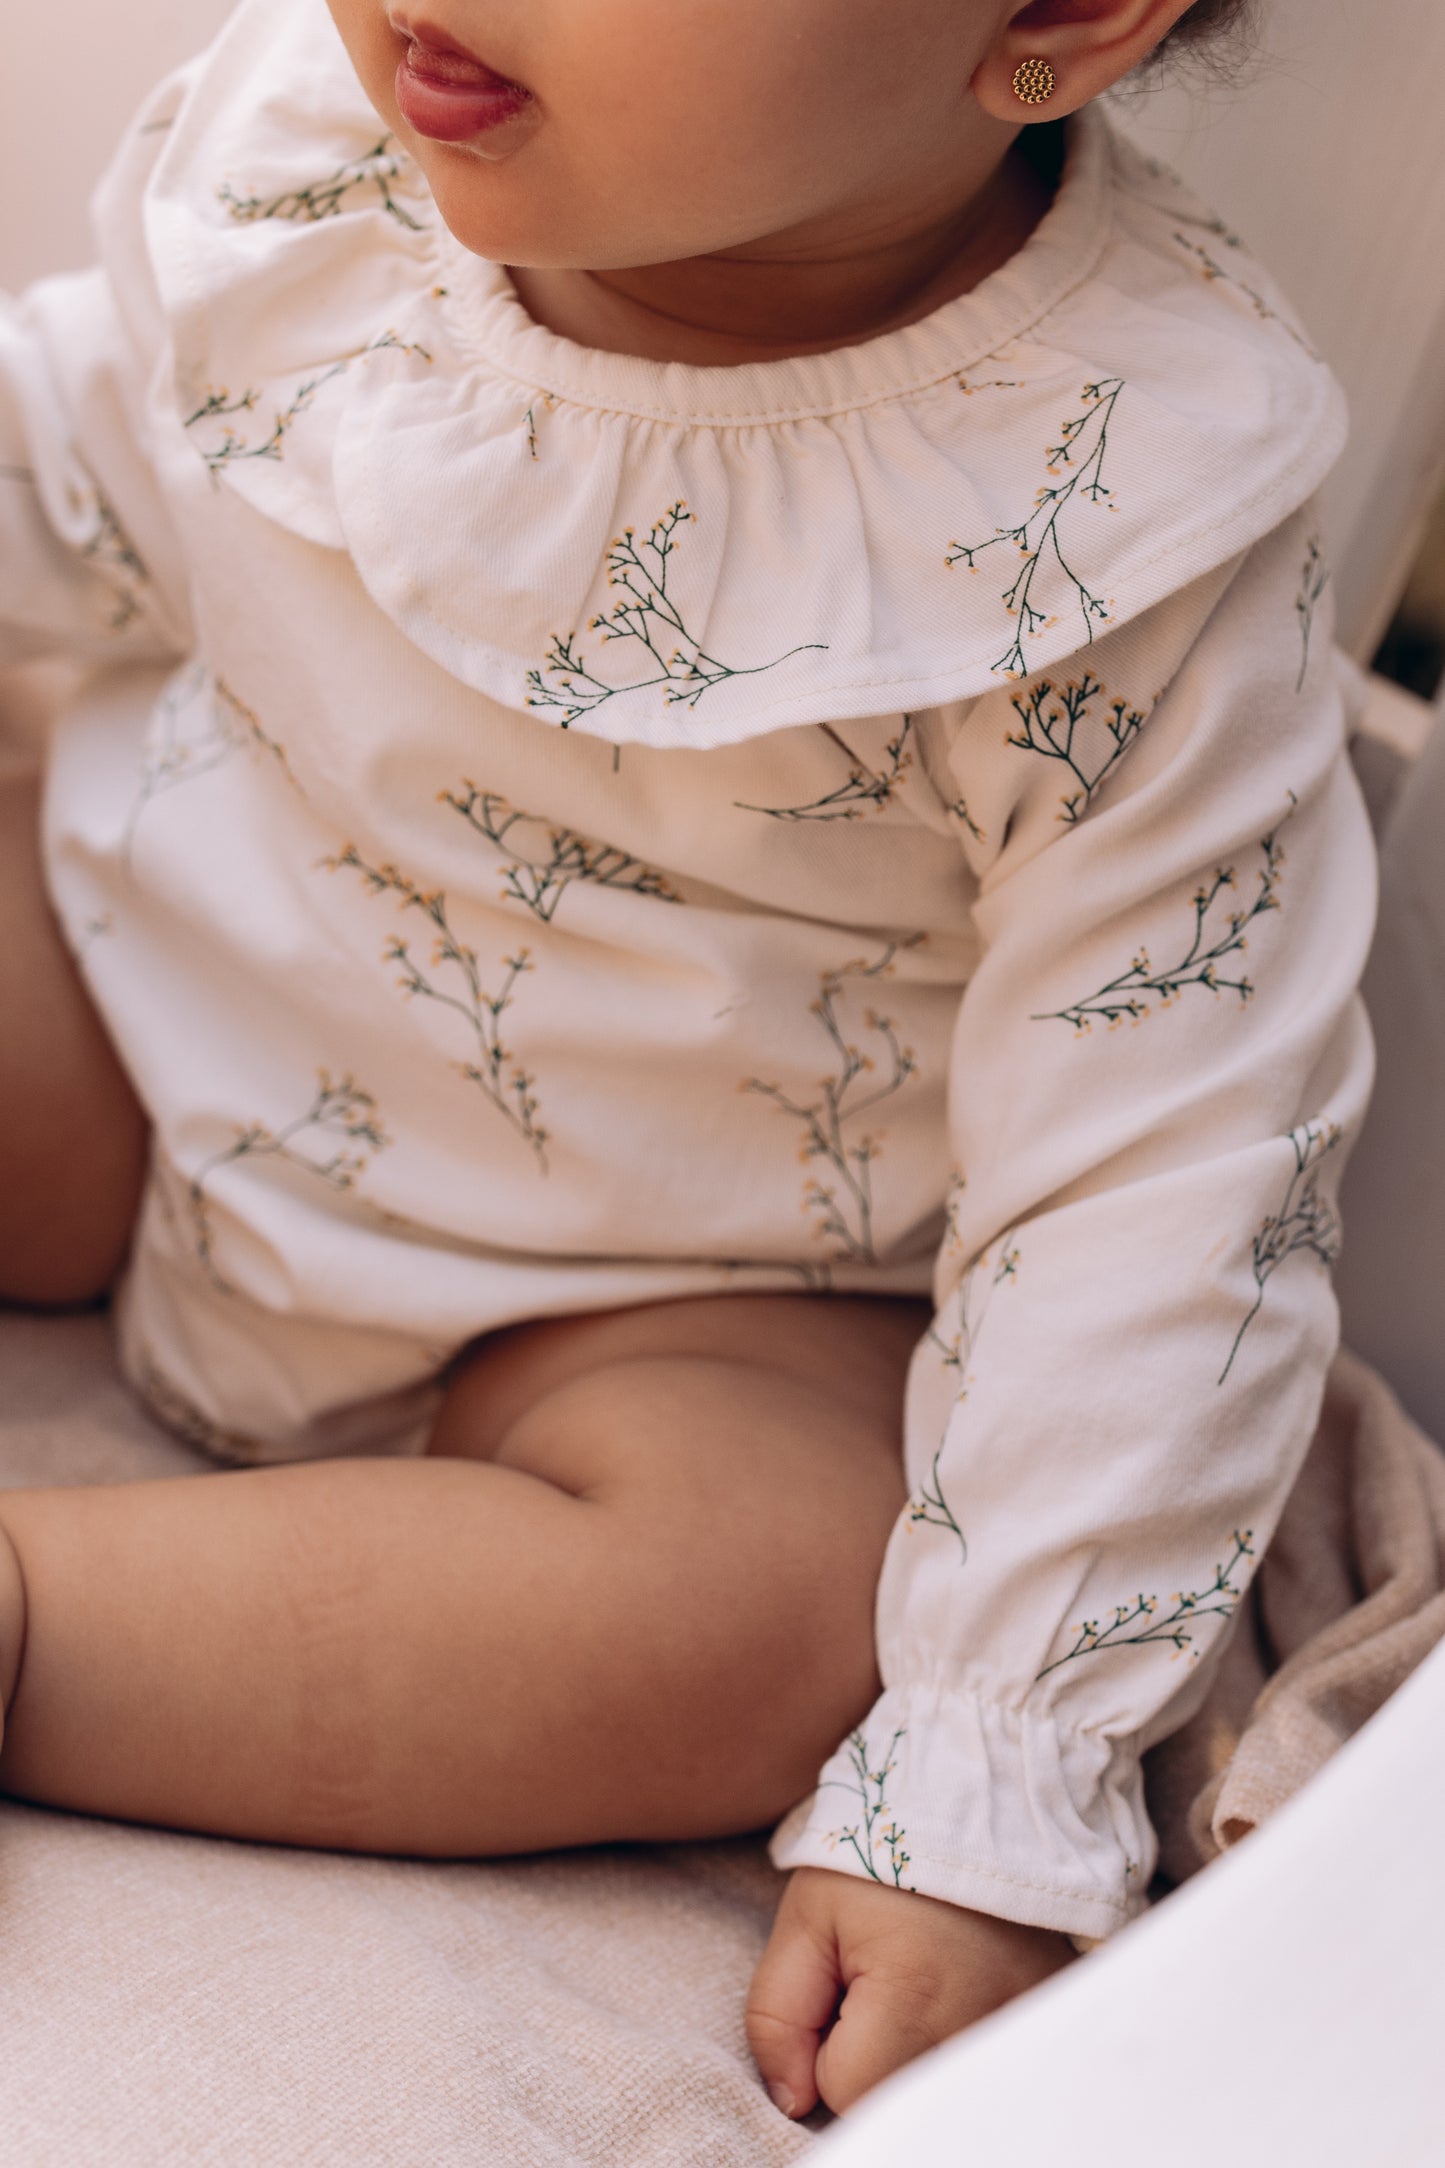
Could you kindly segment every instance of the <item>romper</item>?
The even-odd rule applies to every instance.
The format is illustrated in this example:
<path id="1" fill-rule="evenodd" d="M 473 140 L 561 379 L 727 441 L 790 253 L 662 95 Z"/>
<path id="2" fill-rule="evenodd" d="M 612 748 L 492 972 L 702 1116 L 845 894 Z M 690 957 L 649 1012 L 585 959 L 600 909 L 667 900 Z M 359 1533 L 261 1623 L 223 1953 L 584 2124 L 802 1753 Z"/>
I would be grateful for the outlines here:
<path id="1" fill-rule="evenodd" d="M 143 1216 L 115 1306 L 125 1374 L 165 1423 L 229 1461 L 420 1449 L 458 1352 L 513 1321 L 747 1289 L 931 1296 L 906 1398 L 907 1504 L 891 1540 L 877 1600 L 882 1698 L 773 1840 L 779 1865 L 820 1864 L 1088 1938 L 1141 1909 L 1155 1858 L 1139 1756 L 1196 1708 L 1310 1440 L 1336 1338 L 1337 1181 L 1370 1090 L 1371 1044 L 1356 990 L 1375 911 L 1369 827 L 1344 752 L 1348 708 L 1314 493 L 1343 442 L 1343 398 L 1282 298 L 1236 237 L 1092 107 L 1068 121 L 1057 201 L 1016 258 L 920 322 L 835 352 L 729 367 L 662 363 L 580 347 L 530 320 L 504 268 L 466 253 L 364 98 L 321 0 L 246 0 L 210 50 L 159 88 L 97 198 L 98 267 L 0 303 L 0 661 L 64 652 L 95 666 L 52 744 L 44 818 L 47 877 L 70 943 L 155 1126 Z"/>

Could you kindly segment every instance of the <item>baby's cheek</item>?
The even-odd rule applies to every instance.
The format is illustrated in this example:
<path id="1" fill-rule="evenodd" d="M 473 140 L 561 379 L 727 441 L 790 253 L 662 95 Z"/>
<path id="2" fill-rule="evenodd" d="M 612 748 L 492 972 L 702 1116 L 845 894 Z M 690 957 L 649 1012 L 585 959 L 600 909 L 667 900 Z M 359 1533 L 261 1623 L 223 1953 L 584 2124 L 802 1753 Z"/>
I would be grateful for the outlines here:
<path id="1" fill-rule="evenodd" d="M 327 5 L 365 92 L 387 123 L 395 125 L 397 120 L 393 94 L 394 76 L 406 42 L 390 25 L 382 0 L 327 0 Z"/>
<path id="2" fill-rule="evenodd" d="M 586 0 L 536 0 L 495 53 L 487 49 L 487 28 L 464 9 L 455 29 L 483 58 L 533 93 L 536 119 L 518 139 L 496 135 L 451 148 L 419 140 L 401 124 L 398 137 L 425 170 L 446 223 L 466 248 L 490 260 L 537 268 L 604 270 L 677 263 L 774 234 L 836 209 L 843 171 L 850 197 L 896 186 L 901 144 L 917 156 L 917 72 L 905 99 L 897 56 L 897 24 L 880 22 L 874 0 L 727 0 Z M 398 125 L 390 81 L 402 52 L 375 0 L 329 0 L 367 93 L 390 124 Z M 837 21 L 863 9 L 881 51 L 876 68 L 858 50 L 859 29 L 840 41 Z M 880 71 L 896 86 L 881 92 Z"/>
<path id="3" fill-rule="evenodd" d="M 900 173 L 955 158 L 969 57 L 953 0 L 917 0 L 902 23 L 893 0 L 789 0 L 687 0 L 532 0 L 524 15 L 502 29 L 475 4 L 439 11 L 442 28 L 533 96 L 516 123 L 456 144 L 428 140 L 407 126 L 397 107 L 394 78 L 410 41 L 389 17 L 386 0 L 327 0 L 361 86 L 388 128 L 425 174 L 444 222 L 464 248 L 487 260 L 538 269 L 596 271 L 674 264 L 851 214 L 848 206 L 897 192 Z"/>

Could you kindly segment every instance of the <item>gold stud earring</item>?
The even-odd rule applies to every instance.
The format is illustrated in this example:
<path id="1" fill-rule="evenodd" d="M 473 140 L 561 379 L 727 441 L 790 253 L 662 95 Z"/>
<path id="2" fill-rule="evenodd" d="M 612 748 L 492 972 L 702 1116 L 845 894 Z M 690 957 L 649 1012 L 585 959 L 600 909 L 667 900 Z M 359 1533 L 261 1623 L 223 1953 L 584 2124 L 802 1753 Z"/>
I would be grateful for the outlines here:
<path id="1" fill-rule="evenodd" d="M 1034 105 L 1044 103 L 1053 95 L 1056 85 L 1055 73 L 1050 63 L 1044 58 L 1031 58 L 1022 63 L 1012 78 L 1015 95 L 1025 104 Z"/>

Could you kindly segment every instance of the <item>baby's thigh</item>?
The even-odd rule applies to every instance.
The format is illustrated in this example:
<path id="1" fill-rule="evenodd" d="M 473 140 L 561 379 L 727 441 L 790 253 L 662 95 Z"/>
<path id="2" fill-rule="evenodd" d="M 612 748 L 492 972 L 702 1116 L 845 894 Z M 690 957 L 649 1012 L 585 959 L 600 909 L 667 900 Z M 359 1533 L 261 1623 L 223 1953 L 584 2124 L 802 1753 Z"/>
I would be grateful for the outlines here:
<path id="1" fill-rule="evenodd" d="M 54 919 L 44 887 L 39 848 L 39 782 L 32 774 L 0 775 L 0 1018 L 0 1299 L 52 1306 L 90 1299 L 110 1286 L 128 1248 L 142 1186 L 147 1144 L 147 1122 Z"/>
<path id="2" fill-rule="evenodd" d="M 745 1296 L 664 1304 L 605 1316 L 548 1322 L 487 1341 L 456 1378 L 432 1436 L 431 1452 L 489 1460 L 540 1479 L 591 1507 L 613 1563 L 618 1591 L 600 1607 L 628 1625 L 617 1637 L 620 1662 L 636 1662 L 638 1699 L 663 1694 L 686 1724 L 689 1704 L 713 1738 L 721 1731 L 765 1756 L 757 1771 L 767 1812 L 786 1805 L 813 1781 L 818 1764 L 866 1713 L 879 1690 L 874 1643 L 874 1601 L 885 1548 L 905 1499 L 900 1443 L 908 1356 L 928 1321 L 925 1305 L 890 1301 Z"/>

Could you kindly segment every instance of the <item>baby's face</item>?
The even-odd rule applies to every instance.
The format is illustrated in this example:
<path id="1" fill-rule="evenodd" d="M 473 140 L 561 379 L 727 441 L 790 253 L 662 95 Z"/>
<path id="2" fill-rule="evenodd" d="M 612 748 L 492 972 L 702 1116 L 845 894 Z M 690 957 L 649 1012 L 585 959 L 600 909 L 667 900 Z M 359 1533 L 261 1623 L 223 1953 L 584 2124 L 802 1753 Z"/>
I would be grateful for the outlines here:
<path id="1" fill-rule="evenodd" d="M 468 248 L 497 262 L 540 268 L 604 269 L 679 261 L 778 235 L 819 243 L 835 232 L 886 248 L 896 225 L 929 211 L 945 219 L 1010 135 L 974 102 L 969 82 L 1009 8 L 1008 0 L 328 0 L 367 95 L 425 172 L 447 225 Z M 521 90 L 490 99 L 468 56 Z"/>

